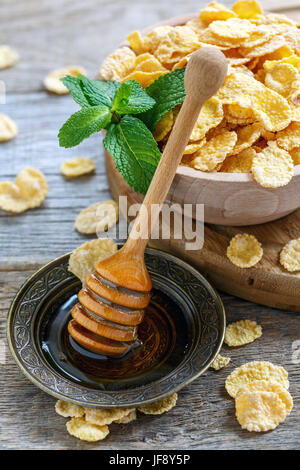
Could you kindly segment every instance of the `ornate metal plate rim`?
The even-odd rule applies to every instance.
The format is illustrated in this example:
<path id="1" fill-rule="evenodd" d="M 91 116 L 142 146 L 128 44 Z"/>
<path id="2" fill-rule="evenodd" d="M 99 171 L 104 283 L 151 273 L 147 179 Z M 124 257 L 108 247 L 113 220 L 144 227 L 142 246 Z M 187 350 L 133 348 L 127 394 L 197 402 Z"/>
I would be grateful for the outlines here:
<path id="1" fill-rule="evenodd" d="M 159 381 L 162 386 L 167 379 L 172 386 L 166 391 L 157 392 L 153 391 L 152 396 L 139 398 L 132 398 L 126 401 L 120 399 L 119 394 L 124 394 L 124 391 L 112 392 L 107 392 L 100 390 L 87 389 L 87 388 L 69 381 L 64 377 L 60 375 L 56 372 L 56 379 L 69 383 L 69 388 L 75 389 L 78 393 L 79 398 L 72 396 L 51 388 L 33 375 L 17 352 L 15 346 L 15 336 L 13 330 L 13 322 L 18 306 L 31 285 L 38 280 L 41 276 L 57 266 L 61 266 L 68 260 L 70 253 L 61 256 L 51 261 L 42 267 L 29 278 L 21 287 L 13 299 L 8 315 L 7 324 L 7 337 L 10 350 L 17 364 L 26 377 L 43 391 L 57 398 L 66 400 L 80 405 L 110 407 L 138 406 L 142 404 L 149 403 L 167 396 L 179 390 L 194 380 L 205 372 L 220 351 L 224 338 L 226 321 L 224 306 L 218 294 L 210 284 L 197 270 L 187 263 L 173 255 L 157 249 L 147 248 L 146 255 L 151 255 L 174 263 L 193 275 L 208 292 L 215 306 L 218 318 L 218 339 L 213 343 L 205 365 L 198 370 L 193 370 L 187 379 L 180 378 L 172 384 L 172 377 L 165 377 Z M 178 371 L 180 375 L 185 369 L 193 366 L 193 354 L 191 354 L 188 362 L 182 364 Z M 135 391 L 137 396 L 146 392 L 146 390 L 155 384 L 152 383 L 145 386 L 130 390 L 131 394 Z M 51 368 L 45 360 L 41 360 L 45 367 Z M 198 341 L 194 351 L 197 351 L 200 341 Z M 37 356 L 40 361 L 41 359 L 34 348 Z M 81 396 L 85 393 L 85 399 Z M 50 373 L 54 374 L 52 368 Z"/>

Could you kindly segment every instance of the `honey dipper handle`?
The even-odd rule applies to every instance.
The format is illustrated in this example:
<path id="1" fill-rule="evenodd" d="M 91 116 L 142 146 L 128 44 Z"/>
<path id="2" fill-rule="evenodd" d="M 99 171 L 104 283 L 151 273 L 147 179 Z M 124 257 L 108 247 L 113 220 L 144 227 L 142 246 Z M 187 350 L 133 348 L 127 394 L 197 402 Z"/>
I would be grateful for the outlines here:
<path id="1" fill-rule="evenodd" d="M 133 250 L 137 254 L 142 255 L 149 239 L 148 227 L 154 226 L 158 216 L 161 207 L 166 197 L 187 144 L 202 107 L 205 101 L 215 94 L 222 85 L 225 79 L 227 71 L 227 62 L 225 57 L 217 48 L 211 47 L 204 47 L 192 54 L 186 70 L 184 80 L 186 93 L 186 97 L 169 138 L 166 146 L 151 183 L 146 194 L 140 211 L 133 225 L 130 235 L 124 248 L 127 252 Z M 151 213 L 151 208 L 153 204 L 159 205 L 157 209 Z"/>

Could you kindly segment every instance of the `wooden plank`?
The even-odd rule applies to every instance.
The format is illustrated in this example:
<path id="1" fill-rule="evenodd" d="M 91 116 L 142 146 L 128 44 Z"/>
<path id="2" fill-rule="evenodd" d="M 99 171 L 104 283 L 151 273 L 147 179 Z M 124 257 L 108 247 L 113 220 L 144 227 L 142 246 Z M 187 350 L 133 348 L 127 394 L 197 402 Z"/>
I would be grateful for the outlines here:
<path id="1" fill-rule="evenodd" d="M 7 351 L 6 360 L 0 364 L 0 388 L 1 392 L 0 405 L 1 426 L 3 431 L 0 435 L 0 448 L 5 449 L 108 449 L 112 450 L 135 449 L 264 449 L 299 449 L 300 390 L 299 359 L 292 357 L 292 345 L 299 337 L 299 318 L 292 313 L 276 311 L 234 298 L 224 294 L 222 298 L 226 309 L 228 322 L 246 318 L 256 319 L 263 327 L 263 336 L 251 344 L 237 348 L 223 347 L 222 354 L 231 357 L 231 362 L 227 368 L 219 371 L 210 370 L 180 392 L 177 406 L 167 414 L 160 416 L 148 416 L 139 414 L 137 421 L 127 425 L 110 425 L 110 434 L 106 440 L 93 444 L 80 441 L 68 435 L 65 426 L 67 420 L 57 415 L 54 410 L 55 399 L 43 393 L 24 377 Z M 227 394 L 224 388 L 224 380 L 232 370 L 243 363 L 257 359 L 270 361 L 283 366 L 288 370 L 291 385 L 290 391 L 294 399 L 294 409 L 284 423 L 271 433 L 259 435 L 242 430 L 235 419 L 234 402 Z M 0 286 L 5 285 L 5 290 L 0 288 L 0 345 L 4 342 L 6 313 L 13 296 L 20 285 L 33 271 L 14 271 L 7 273 L 0 273 Z"/>

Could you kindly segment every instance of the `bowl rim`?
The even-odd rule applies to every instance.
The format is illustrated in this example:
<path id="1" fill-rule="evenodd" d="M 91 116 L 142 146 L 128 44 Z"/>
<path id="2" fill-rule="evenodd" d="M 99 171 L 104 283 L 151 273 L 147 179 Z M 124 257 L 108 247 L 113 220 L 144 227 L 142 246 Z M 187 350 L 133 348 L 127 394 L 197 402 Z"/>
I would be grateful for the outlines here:
<path id="1" fill-rule="evenodd" d="M 19 289 L 14 297 L 9 309 L 6 326 L 6 335 L 10 351 L 16 363 L 25 376 L 35 385 L 44 392 L 58 399 L 64 400 L 81 406 L 110 408 L 135 407 L 154 402 L 167 397 L 183 388 L 201 375 L 208 369 L 219 353 L 224 341 L 226 325 L 226 319 L 225 308 L 221 298 L 217 291 L 201 273 L 187 262 L 177 257 L 162 250 L 148 247 L 145 253 L 154 255 L 157 253 L 181 266 L 185 267 L 196 276 L 212 295 L 217 308 L 220 321 L 218 329 L 218 338 L 215 345 L 214 350 L 206 365 L 202 366 L 198 371 L 188 378 L 182 381 L 178 384 L 174 384 L 171 379 L 172 389 L 164 393 L 160 392 L 157 396 L 140 401 L 133 401 L 119 404 L 114 402 L 101 404 L 99 402 L 83 401 L 80 397 L 80 392 L 88 391 L 97 394 L 116 396 L 119 392 L 106 392 L 102 390 L 93 389 L 68 381 L 63 375 L 56 371 L 56 375 L 65 381 L 69 382 L 70 386 L 77 389 L 79 398 L 74 399 L 67 396 L 61 392 L 52 390 L 50 387 L 40 382 L 25 366 L 14 346 L 13 322 L 17 307 L 30 285 L 51 268 L 62 264 L 68 260 L 71 252 L 57 257 L 41 267 L 26 280 Z M 130 390 L 137 391 L 158 382 L 155 381 L 143 386 L 136 387 Z M 36 355 L 40 358 L 39 354 L 35 345 L 33 344 Z M 159 379 L 158 383 L 163 380 L 169 377 L 170 373 L 168 375 Z M 44 358 L 43 361 L 51 370 L 52 368 Z M 195 347 L 199 345 L 200 339 L 198 336 Z M 39 307 L 40 301 L 34 310 L 35 312 Z M 32 331 L 32 322 L 30 322 L 30 328 Z M 123 246 L 119 242 L 117 246 Z M 185 364 L 191 366 L 190 362 Z M 175 370 L 182 365 L 182 362 Z"/>
<path id="2" fill-rule="evenodd" d="M 222 183 L 250 183 L 248 182 L 256 183 L 251 172 L 247 173 L 235 173 L 213 172 L 203 172 L 187 166 L 179 165 L 176 172 L 176 175 L 188 177 L 195 179 L 199 179 L 202 181 L 214 181 Z M 165 25 L 176 26 L 184 25 L 188 21 L 198 17 L 198 13 L 188 13 L 183 15 L 170 18 L 146 27 L 140 31 L 144 35 L 152 31 L 154 28 Z M 300 176 L 300 164 L 294 166 L 294 174 L 290 182 L 296 177 Z M 131 47 L 127 40 L 121 43 L 118 47 Z M 274 190 L 281 188 L 272 188 Z"/>

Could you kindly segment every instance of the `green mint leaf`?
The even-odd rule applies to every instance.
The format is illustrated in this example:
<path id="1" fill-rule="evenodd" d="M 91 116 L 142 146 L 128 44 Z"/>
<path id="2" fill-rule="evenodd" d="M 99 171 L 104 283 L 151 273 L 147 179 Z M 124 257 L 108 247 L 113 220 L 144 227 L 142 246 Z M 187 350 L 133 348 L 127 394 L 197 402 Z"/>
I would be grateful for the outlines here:
<path id="1" fill-rule="evenodd" d="M 95 106 L 102 105 L 107 106 L 111 108 L 115 95 L 117 91 L 121 86 L 121 84 L 115 81 L 110 81 L 106 82 L 99 80 L 94 80 L 90 79 L 80 74 L 78 76 L 80 79 L 82 88 L 91 106 Z"/>
<path id="2" fill-rule="evenodd" d="M 72 76 L 68 75 L 60 79 L 70 92 L 75 102 L 79 104 L 82 107 L 89 107 L 90 103 L 83 90 L 82 85 L 80 78 L 79 78 Z"/>
<path id="3" fill-rule="evenodd" d="M 108 129 L 104 142 L 104 147 L 112 156 L 115 162 L 116 167 L 130 186 L 136 191 L 145 194 L 151 181 L 161 156 L 158 146 L 151 133 L 142 121 L 133 116 L 124 116 L 117 124 L 111 123 Z"/>
<path id="4" fill-rule="evenodd" d="M 99 131 L 107 126 L 111 120 L 112 116 L 109 107 L 100 105 L 101 106 L 95 106 L 88 108 L 84 108 L 72 115 L 61 128 L 58 135 L 60 146 L 67 148 L 78 145 L 81 141 L 88 137 L 92 134 Z"/>
<path id="5" fill-rule="evenodd" d="M 167 112 L 183 102 L 185 98 L 184 77 L 185 68 L 182 68 L 161 76 L 144 90 L 155 100 L 156 104 L 149 110 L 138 116 L 147 126 L 153 132 L 157 123 Z"/>
<path id="6" fill-rule="evenodd" d="M 114 99 L 112 111 L 116 111 L 119 115 L 126 114 L 136 114 L 141 113 L 150 109 L 155 105 L 155 100 L 148 95 L 144 90 L 142 86 L 135 80 L 129 80 L 121 85 L 116 94 Z"/>

